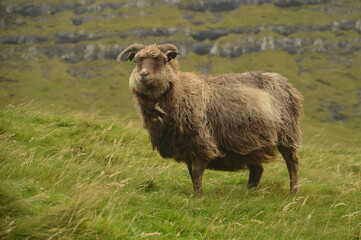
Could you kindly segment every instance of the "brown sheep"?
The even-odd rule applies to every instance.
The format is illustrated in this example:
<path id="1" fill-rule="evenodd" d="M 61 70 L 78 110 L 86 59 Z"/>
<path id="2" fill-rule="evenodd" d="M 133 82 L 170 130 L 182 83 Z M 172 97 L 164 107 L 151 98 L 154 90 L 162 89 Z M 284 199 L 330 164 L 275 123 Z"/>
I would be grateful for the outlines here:
<path id="1" fill-rule="evenodd" d="M 263 164 L 272 161 L 275 157 L 277 148 L 282 155 L 287 165 L 290 178 L 290 190 L 293 195 L 298 191 L 298 161 L 297 150 L 301 141 L 301 135 L 299 127 L 299 116 L 302 111 L 302 95 L 288 83 L 287 79 L 276 73 L 260 72 L 248 72 L 240 74 L 204 75 L 198 73 L 184 72 L 179 71 L 176 58 L 179 53 L 176 46 L 169 44 L 144 46 L 139 44 L 133 44 L 120 53 L 117 59 L 120 60 L 125 54 L 129 54 L 128 59 L 135 62 L 135 67 L 129 79 L 130 89 L 134 96 L 145 127 L 149 132 L 152 145 L 164 158 L 170 158 L 186 163 L 192 180 L 196 197 L 202 197 L 202 177 L 205 169 L 235 171 L 246 168 L 250 170 L 247 188 L 253 188 L 258 185 L 263 171 Z"/>

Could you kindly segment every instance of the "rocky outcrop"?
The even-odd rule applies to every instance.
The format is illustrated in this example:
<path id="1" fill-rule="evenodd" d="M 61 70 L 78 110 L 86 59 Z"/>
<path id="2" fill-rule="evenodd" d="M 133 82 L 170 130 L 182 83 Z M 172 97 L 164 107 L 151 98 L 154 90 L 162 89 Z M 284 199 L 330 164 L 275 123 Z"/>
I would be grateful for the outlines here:
<path id="1" fill-rule="evenodd" d="M 6 35 L 0 36 L 0 44 L 7 44 L 14 45 L 13 52 L 25 52 L 29 54 L 14 54 L 14 58 L 34 58 L 34 54 L 43 54 L 49 57 L 58 56 L 65 61 L 71 62 L 86 61 L 98 59 L 114 59 L 122 47 L 116 47 L 103 44 L 97 44 L 97 40 L 117 37 L 121 38 L 132 37 L 142 38 L 155 37 L 165 37 L 156 43 L 170 42 L 175 34 L 180 34 L 186 37 L 186 41 L 178 42 L 173 38 L 173 42 L 182 48 L 182 55 L 186 55 L 189 50 L 199 55 L 209 54 L 213 56 L 230 57 L 237 57 L 246 53 L 256 52 L 266 50 L 281 50 L 292 54 L 310 52 L 324 52 L 337 49 L 341 54 L 347 54 L 361 49 L 361 35 L 351 34 L 352 38 L 295 37 L 291 35 L 299 31 L 308 32 L 327 32 L 354 31 L 361 34 L 361 20 L 341 20 L 322 25 L 266 25 L 254 27 L 237 27 L 232 29 L 222 28 L 210 28 L 206 30 L 198 31 L 180 26 L 164 28 L 137 28 L 122 32 L 110 32 L 100 29 L 96 29 L 92 32 L 87 32 L 83 30 L 58 32 L 52 36 L 20 35 Z M 69 10 L 73 11 L 77 16 L 70 19 L 74 25 L 78 26 L 88 21 L 100 18 L 110 19 L 118 16 L 128 17 L 123 13 L 102 10 L 132 7 L 152 7 L 164 4 L 173 7 L 177 6 L 196 11 L 225 11 L 242 5 L 253 4 L 271 3 L 283 7 L 310 4 L 326 3 L 334 0 L 207 0 L 197 1 L 175 0 L 152 1 L 140 0 L 128 1 L 119 3 L 115 2 L 96 2 L 92 0 L 87 0 L 79 2 L 63 2 L 54 4 L 0 2 L 0 27 L 6 29 L 12 26 L 21 26 L 26 24 L 21 16 L 36 17 L 46 14 L 56 14 L 62 11 Z M 6 57 L 11 57 L 11 50 L 0 53 L 2 59 Z M 275 32 L 263 36 L 259 33 L 265 30 Z M 223 16 L 218 13 L 214 13 L 218 18 Z M 191 19 L 188 12 L 184 17 Z M 46 48 L 40 45 L 47 42 Z M 230 35 L 226 38 L 221 38 Z"/>
<path id="2" fill-rule="evenodd" d="M 49 13 L 49 9 L 47 5 L 43 4 L 24 3 L 2 2 L 0 4 L 0 17 L 3 17 L 7 15 L 14 14 L 18 14 L 18 15 L 34 17 L 40 16 Z"/>
<path id="3" fill-rule="evenodd" d="M 105 46 L 100 44 L 82 44 L 75 46 L 69 45 L 63 46 L 59 46 L 39 47 L 38 52 L 43 54 L 50 58 L 56 56 L 63 60 L 71 63 L 75 63 L 81 61 L 89 61 L 101 59 L 110 59 L 115 60 L 117 56 L 124 48 L 120 46 L 116 45 L 112 47 Z"/>
<path id="4" fill-rule="evenodd" d="M 9 44 L 26 44 L 41 43 L 45 42 L 49 40 L 47 37 L 36 36 L 32 35 L 18 36 L 7 35 L 3 36 L 0 36 L 0 43 Z"/>
<path id="5" fill-rule="evenodd" d="M 196 1 L 189 3 L 186 7 L 186 9 L 194 11 L 208 11 L 215 12 L 232 10 L 245 5 L 257 5 L 265 3 L 270 3 L 275 5 L 279 7 L 290 7 L 304 5 L 310 5 L 323 3 L 327 3 L 336 0 L 203 0 L 201 1 Z"/>
<path id="6" fill-rule="evenodd" d="M 197 11 L 208 11 L 215 12 L 232 10 L 241 6 L 248 5 L 257 5 L 265 3 L 270 3 L 280 7 L 290 7 L 304 5 L 310 5 L 314 4 L 327 3 L 336 0 L 204 0 L 198 1 L 176 0 L 149 1 L 145 0 L 128 0 L 130 1 L 120 3 L 116 2 L 105 2 L 97 3 L 92 0 L 87 0 L 79 2 L 63 1 L 59 3 L 22 3 L 7 1 L 0 2 L 0 17 L 13 14 L 17 14 L 23 16 L 37 17 L 42 15 L 51 14 L 56 14 L 62 11 L 71 10 L 77 15 L 81 15 L 89 13 L 98 13 L 107 9 L 116 9 L 130 7 L 144 8 L 149 7 L 165 6 L 184 8 L 188 10 Z"/>
<path id="7" fill-rule="evenodd" d="M 256 39 L 249 37 L 245 37 L 237 39 L 232 42 L 228 42 L 220 44 L 215 43 L 210 50 L 209 54 L 211 55 L 225 57 L 237 57 L 247 53 L 256 52 L 266 50 L 282 50 L 287 52 L 291 54 L 301 53 L 320 52 L 325 52 L 333 50 L 340 50 L 344 54 L 352 53 L 354 51 L 360 50 L 360 39 L 334 40 L 325 40 L 318 38 L 290 38 L 284 37 L 284 38 L 268 36 L 262 38 Z"/>
<path id="8" fill-rule="evenodd" d="M 55 34 L 55 38 L 56 38 L 55 42 L 59 44 L 68 43 L 77 43 L 81 41 L 88 40 L 93 40 L 100 39 L 93 35 L 93 33 L 89 34 L 85 34 L 84 31 L 81 31 L 77 32 L 64 32 Z"/>
<path id="9" fill-rule="evenodd" d="M 81 25 L 89 21 L 99 19 L 108 19 L 106 20 L 112 19 L 116 17 L 123 16 L 123 17 L 127 17 L 120 13 L 112 13 L 109 12 L 100 14 L 85 15 L 84 17 L 84 15 L 77 17 L 71 19 L 72 24 L 77 26 L 80 25 Z"/>
<path id="10" fill-rule="evenodd" d="M 345 109 L 345 106 L 340 105 L 337 103 L 332 102 L 330 103 L 322 103 L 321 106 L 323 109 L 327 109 L 331 116 L 331 117 L 324 120 L 322 121 L 325 122 L 331 122 L 335 121 L 340 122 L 346 122 L 349 120 L 349 116 L 346 115 L 340 112 Z"/>
<path id="11" fill-rule="evenodd" d="M 8 1 L 4 1 L 0 3 L 0 17 L 13 14 L 17 14 L 22 16 L 26 16 L 37 17 L 42 15 L 53 14 L 51 15 L 67 10 L 72 10 L 75 14 L 80 15 L 90 13 L 98 13 L 104 10 L 109 9 L 115 9 L 131 7 L 143 8 L 148 7 L 154 7 L 166 5 L 168 6 L 177 7 L 181 4 L 182 0 L 168 0 L 158 1 L 136 0 L 130 0 L 126 2 L 122 3 L 114 2 L 108 2 L 96 3 L 92 0 L 86 0 L 77 2 L 65 1 L 58 3 L 20 3 Z"/>
<path id="12" fill-rule="evenodd" d="M 225 42 L 193 41 L 182 42 L 172 41 L 172 43 L 181 46 L 181 56 L 186 56 L 188 52 L 193 52 L 199 55 L 208 55 L 232 58 L 240 56 L 247 53 L 257 52 L 265 50 L 280 50 L 285 51 L 291 54 L 321 52 L 326 52 L 336 50 L 343 54 L 349 54 L 361 49 L 360 39 L 331 40 L 329 39 L 324 40 L 319 38 L 299 38 L 277 37 L 268 36 L 260 38 L 244 37 L 237 38 L 232 41 Z M 57 44 L 50 46 L 42 47 L 41 45 L 37 47 L 30 45 L 27 47 L 23 45 L 18 47 L 14 47 L 12 52 L 6 51 L 0 52 L 0 60 L 11 59 L 28 59 L 29 55 L 21 55 L 15 53 L 17 52 L 26 52 L 36 54 L 40 53 L 45 55 L 49 58 L 56 56 L 68 62 L 74 63 L 81 61 L 88 61 L 100 59 L 115 59 L 119 53 L 126 47 L 117 45 L 111 46 L 100 44 L 79 44 Z M 71 40 L 66 40 L 67 43 L 73 43 L 78 41 L 82 36 L 80 34 L 79 38 L 71 38 Z M 159 44 L 170 41 L 160 41 Z M 20 41 L 26 41 L 21 38 Z M 34 56 L 29 58 L 35 59 Z"/>
<path id="13" fill-rule="evenodd" d="M 361 20 L 343 20 L 331 22 L 325 25 L 276 25 L 260 26 L 252 28 L 240 27 L 232 29 L 231 33 L 239 34 L 250 33 L 256 34 L 263 30 L 270 30 L 274 32 L 282 35 L 287 36 L 298 31 L 313 32 L 318 32 L 316 31 L 322 32 L 326 31 L 335 32 L 342 30 L 345 31 L 354 30 L 361 34 Z"/>
<path id="14" fill-rule="evenodd" d="M 170 27 L 172 28 L 159 28 L 141 29 L 136 29 L 131 31 L 127 33 L 125 33 L 125 37 L 127 35 L 131 35 L 139 37 L 159 36 L 169 37 L 170 36 L 177 33 L 184 31 L 185 30 L 174 27 Z"/>
<path id="15" fill-rule="evenodd" d="M 191 34 L 194 39 L 198 41 L 209 40 L 215 40 L 223 36 L 225 36 L 229 34 L 227 30 L 225 29 L 210 29 L 210 30 L 195 32 L 197 31 L 192 32 L 192 34 Z"/>

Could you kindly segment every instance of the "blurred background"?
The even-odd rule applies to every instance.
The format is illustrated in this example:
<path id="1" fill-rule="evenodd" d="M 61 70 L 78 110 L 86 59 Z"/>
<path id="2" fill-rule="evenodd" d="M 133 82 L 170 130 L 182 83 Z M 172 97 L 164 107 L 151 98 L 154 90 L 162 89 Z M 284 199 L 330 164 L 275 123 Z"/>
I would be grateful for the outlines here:
<path id="1" fill-rule="evenodd" d="M 119 63 L 114 59 L 124 48 L 133 43 L 151 44 L 173 43 L 179 47 L 181 54 L 179 59 L 182 71 L 193 71 L 212 74 L 257 70 L 278 72 L 287 77 L 304 95 L 305 119 L 321 122 L 340 122 L 357 127 L 361 117 L 361 6 L 360 0 L 246 0 L 205 0 L 201 1 L 179 0 L 81 0 L 75 1 L 46 0 L 20 1 L 0 1 L 0 107 L 33 101 L 48 105 L 53 104 L 76 110 L 86 111 L 101 110 L 103 114 L 112 114 L 137 118 L 132 98 L 128 88 L 128 79 L 133 66 L 125 62 Z"/>

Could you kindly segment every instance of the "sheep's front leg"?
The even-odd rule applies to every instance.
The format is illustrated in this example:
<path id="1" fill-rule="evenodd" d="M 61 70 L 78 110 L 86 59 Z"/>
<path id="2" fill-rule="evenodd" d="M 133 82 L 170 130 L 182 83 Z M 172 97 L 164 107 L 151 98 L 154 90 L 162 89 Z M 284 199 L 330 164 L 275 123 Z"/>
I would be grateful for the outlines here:
<path id="1" fill-rule="evenodd" d="M 250 189 L 257 187 L 259 183 L 263 172 L 263 168 L 262 164 L 259 165 L 251 164 L 248 166 L 250 172 L 249 173 L 249 177 L 248 181 L 247 188 Z"/>
<path id="2" fill-rule="evenodd" d="M 188 168 L 192 181 L 194 189 L 194 193 L 197 199 L 198 198 L 202 197 L 202 183 L 203 173 L 206 168 L 207 168 L 208 162 L 202 161 L 192 162 L 187 163 Z"/>

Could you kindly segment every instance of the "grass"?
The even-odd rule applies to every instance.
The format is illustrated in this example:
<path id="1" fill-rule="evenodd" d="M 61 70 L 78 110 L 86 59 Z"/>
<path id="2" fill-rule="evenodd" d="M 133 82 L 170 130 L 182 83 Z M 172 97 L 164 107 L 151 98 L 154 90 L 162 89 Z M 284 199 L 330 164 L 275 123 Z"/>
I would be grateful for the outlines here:
<path id="1" fill-rule="evenodd" d="M 253 191 L 246 190 L 247 172 L 233 173 L 206 170 L 204 185 L 205 196 L 200 200 L 195 200 L 192 195 L 192 187 L 185 165 L 162 159 L 151 148 L 147 135 L 138 123 L 113 116 L 105 117 L 98 113 L 69 112 L 54 106 L 47 107 L 31 104 L 13 107 L 0 111 L 0 157 L 1 161 L 0 170 L 0 239 L 137 239 L 142 238 L 167 239 L 358 239 L 361 235 L 361 197 L 360 132 L 342 125 L 318 123 L 308 119 L 303 120 L 304 144 L 300 151 L 301 165 L 301 189 L 299 194 L 293 197 L 288 195 L 288 176 L 284 161 L 279 161 L 266 165 L 260 187 Z"/>
<path id="2" fill-rule="evenodd" d="M 225 14 L 224 18 L 220 23 L 220 25 L 228 28 L 240 26 L 250 27 L 254 27 L 262 25 L 284 25 L 305 24 L 303 25 L 311 24 L 315 24 L 315 21 L 319 25 L 327 24 L 330 19 L 325 13 L 316 12 L 309 9 L 305 9 L 293 8 L 297 10 L 295 11 L 289 10 L 285 11 L 281 8 L 277 7 L 272 4 L 263 4 L 259 6 L 257 5 L 251 5 L 243 6 L 234 10 L 229 13 Z M 248 20 L 252 19 L 252 21 Z"/>

